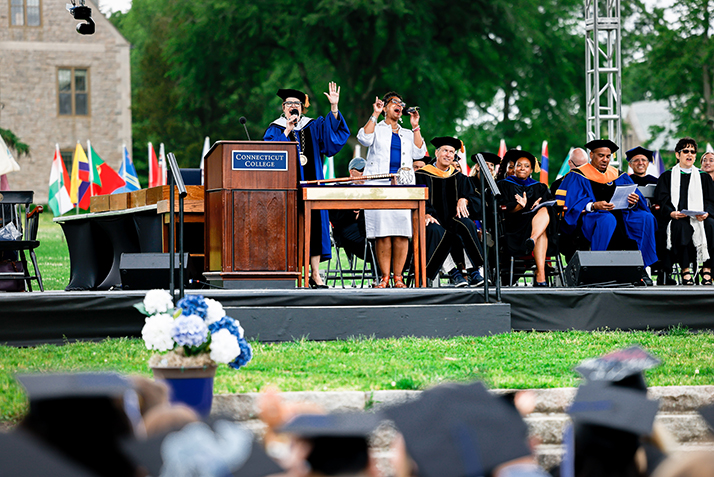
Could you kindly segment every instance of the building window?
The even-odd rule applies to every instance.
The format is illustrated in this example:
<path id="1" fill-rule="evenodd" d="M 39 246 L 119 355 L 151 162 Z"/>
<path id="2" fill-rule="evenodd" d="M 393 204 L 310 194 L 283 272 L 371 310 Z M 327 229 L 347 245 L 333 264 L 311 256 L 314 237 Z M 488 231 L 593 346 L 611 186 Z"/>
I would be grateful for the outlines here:
<path id="1" fill-rule="evenodd" d="M 89 96 L 88 69 L 84 68 L 60 68 L 58 71 L 58 93 L 59 115 L 68 115 L 85 116 L 89 115 Z"/>
<path id="2" fill-rule="evenodd" d="M 64 163 L 65 167 L 67 170 L 71 181 L 71 170 L 72 170 L 74 150 L 61 150 L 60 152 L 61 158 Z M 69 184 L 66 184 L 68 188 L 69 190 Z"/>
<path id="3" fill-rule="evenodd" d="M 40 0 L 11 0 L 11 25 L 16 26 L 40 26 Z"/>

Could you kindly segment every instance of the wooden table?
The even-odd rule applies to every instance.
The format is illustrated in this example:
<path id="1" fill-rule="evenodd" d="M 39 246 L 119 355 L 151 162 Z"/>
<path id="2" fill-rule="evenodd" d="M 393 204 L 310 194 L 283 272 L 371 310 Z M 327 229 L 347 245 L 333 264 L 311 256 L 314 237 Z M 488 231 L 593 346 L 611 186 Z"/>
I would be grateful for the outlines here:
<path id="1" fill-rule="evenodd" d="M 311 223 L 311 211 L 316 210 L 344 209 L 349 210 L 367 209 L 372 210 L 412 210 L 412 238 L 414 261 L 415 284 L 419 287 L 426 287 L 425 213 L 425 203 L 428 198 L 428 188 L 421 186 L 395 186 L 379 187 L 359 185 L 350 186 L 303 186 L 302 191 L 302 197 L 304 204 L 299 217 L 299 230 L 303 230 L 303 240 L 299 255 L 299 268 L 303 270 L 302 280 L 297 286 L 308 287 Z"/>

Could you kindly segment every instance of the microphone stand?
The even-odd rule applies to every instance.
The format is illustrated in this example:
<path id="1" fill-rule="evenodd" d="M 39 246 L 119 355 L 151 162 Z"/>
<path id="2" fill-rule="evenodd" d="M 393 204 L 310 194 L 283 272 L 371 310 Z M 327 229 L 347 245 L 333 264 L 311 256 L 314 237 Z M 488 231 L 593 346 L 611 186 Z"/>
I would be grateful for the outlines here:
<path id="1" fill-rule="evenodd" d="M 488 280 L 489 280 L 488 257 L 488 252 L 486 232 L 487 209 L 486 202 L 488 189 L 490 189 L 493 208 L 494 231 L 493 233 L 495 256 L 495 276 L 496 298 L 497 302 L 501 302 L 501 287 L 500 268 L 499 245 L 499 228 L 497 206 L 497 197 L 501 195 L 500 191 L 495 181 L 491 175 L 482 154 L 477 154 L 476 159 L 480 169 L 482 208 L 482 215 L 483 221 L 482 228 L 483 232 L 482 236 L 483 238 L 482 242 L 484 254 L 484 271 L 485 275 L 484 288 L 484 298 L 486 303 L 490 302 Z"/>

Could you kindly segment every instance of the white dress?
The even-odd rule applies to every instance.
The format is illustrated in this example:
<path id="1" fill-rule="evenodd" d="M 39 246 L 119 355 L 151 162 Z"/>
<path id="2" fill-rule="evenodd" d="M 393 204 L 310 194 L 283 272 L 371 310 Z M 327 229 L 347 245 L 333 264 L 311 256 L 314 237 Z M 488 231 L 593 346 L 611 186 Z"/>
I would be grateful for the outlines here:
<path id="1" fill-rule="evenodd" d="M 367 135 L 361 127 L 356 138 L 364 146 L 369 148 L 363 175 L 389 174 L 392 132 L 392 127 L 383 120 L 375 125 L 375 131 Z M 366 236 L 370 238 L 397 236 L 412 237 L 411 210 L 364 210 Z M 424 141 L 421 148 L 415 146 L 413 132 L 400 126 L 398 132 L 401 142 L 401 168 L 413 168 L 413 160 L 423 158 L 426 153 L 426 145 Z M 370 185 L 389 186 L 390 181 L 387 179 L 366 181 Z"/>

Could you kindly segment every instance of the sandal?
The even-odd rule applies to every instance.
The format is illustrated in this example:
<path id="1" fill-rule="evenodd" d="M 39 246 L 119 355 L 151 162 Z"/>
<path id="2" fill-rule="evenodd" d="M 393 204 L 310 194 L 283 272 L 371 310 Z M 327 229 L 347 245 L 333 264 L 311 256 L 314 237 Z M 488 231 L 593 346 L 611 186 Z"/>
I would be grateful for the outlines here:
<path id="1" fill-rule="evenodd" d="M 382 276 L 380 282 L 373 288 L 381 288 L 379 289 L 389 288 L 389 276 Z"/>
<path id="2" fill-rule="evenodd" d="M 404 283 L 403 278 L 401 275 L 395 275 L 393 279 L 393 287 L 396 288 L 407 288 L 406 284 Z"/>
<path id="3" fill-rule="evenodd" d="M 703 272 L 700 274 L 701 280 L 701 285 L 706 286 L 713 286 L 712 275 L 710 271 L 707 272 Z"/>
<path id="4" fill-rule="evenodd" d="M 681 273 L 681 277 L 682 285 L 687 286 L 691 286 L 695 285 L 695 282 L 690 271 L 686 271 L 688 272 L 683 272 Z M 689 278 L 686 277 L 688 276 Z"/>

